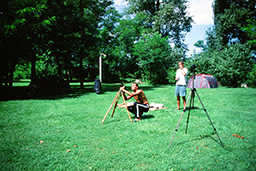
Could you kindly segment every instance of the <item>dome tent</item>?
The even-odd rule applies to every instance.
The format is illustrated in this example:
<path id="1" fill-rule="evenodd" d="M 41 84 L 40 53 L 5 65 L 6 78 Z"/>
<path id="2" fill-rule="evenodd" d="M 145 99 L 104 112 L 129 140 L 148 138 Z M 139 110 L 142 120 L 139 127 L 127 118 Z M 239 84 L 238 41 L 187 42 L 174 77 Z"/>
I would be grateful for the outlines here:
<path id="1" fill-rule="evenodd" d="M 218 83 L 216 79 L 211 75 L 201 74 L 195 74 L 195 81 L 193 75 L 188 81 L 187 87 L 190 88 L 192 88 L 193 86 L 193 82 L 194 79 L 194 84 L 194 88 L 218 88 Z"/>

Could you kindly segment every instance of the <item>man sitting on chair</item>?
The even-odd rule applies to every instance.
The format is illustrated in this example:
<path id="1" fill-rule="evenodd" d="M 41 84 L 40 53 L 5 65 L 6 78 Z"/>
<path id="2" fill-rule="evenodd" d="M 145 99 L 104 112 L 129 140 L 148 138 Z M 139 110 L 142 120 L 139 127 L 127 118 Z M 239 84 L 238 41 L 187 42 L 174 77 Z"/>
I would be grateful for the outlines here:
<path id="1" fill-rule="evenodd" d="M 135 114 L 136 119 L 134 119 L 135 122 L 140 121 L 142 116 L 143 112 L 148 112 L 149 108 L 149 103 L 143 91 L 139 89 L 138 84 L 136 83 L 132 83 L 131 90 L 134 92 L 130 92 L 125 89 L 125 86 L 121 87 L 120 88 L 120 89 L 124 95 L 125 99 L 128 100 L 132 98 L 133 97 L 135 98 L 137 102 L 134 102 L 134 105 L 132 106 L 127 107 L 130 112 L 134 114 Z M 128 94 L 128 97 L 126 97 L 125 93 Z"/>

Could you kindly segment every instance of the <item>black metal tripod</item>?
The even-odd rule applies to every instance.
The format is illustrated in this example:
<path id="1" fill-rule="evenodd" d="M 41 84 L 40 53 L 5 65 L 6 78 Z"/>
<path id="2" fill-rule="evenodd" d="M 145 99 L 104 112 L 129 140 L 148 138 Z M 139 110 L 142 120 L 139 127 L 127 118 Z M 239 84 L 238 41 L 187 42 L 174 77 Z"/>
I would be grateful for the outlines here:
<path id="1" fill-rule="evenodd" d="M 191 89 L 187 100 L 182 113 L 176 128 L 170 143 L 169 146 L 170 147 L 175 135 L 175 134 L 178 130 L 178 128 L 184 113 L 185 113 L 187 105 L 190 99 L 190 104 L 188 110 L 188 115 L 186 128 L 185 133 L 187 133 L 188 125 L 190 114 L 190 110 L 193 109 L 194 109 L 194 103 L 195 93 L 196 93 L 199 100 L 212 126 L 223 148 L 224 148 L 224 146 L 217 132 L 217 131 L 212 122 L 203 104 L 196 89 L 195 87 L 194 89 L 194 85 L 195 73 L 193 75 L 193 85 Z"/>

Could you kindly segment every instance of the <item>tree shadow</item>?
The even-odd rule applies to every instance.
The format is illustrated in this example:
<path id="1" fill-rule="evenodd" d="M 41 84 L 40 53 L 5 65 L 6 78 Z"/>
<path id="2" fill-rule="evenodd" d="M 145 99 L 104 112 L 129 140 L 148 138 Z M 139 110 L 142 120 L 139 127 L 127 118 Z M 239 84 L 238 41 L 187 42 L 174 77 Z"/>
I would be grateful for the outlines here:
<path id="1" fill-rule="evenodd" d="M 17 100 L 30 99 L 27 96 L 27 87 L 20 86 L 10 87 L 3 86 L 1 87 L 0 88 L 0 101 Z"/>
<path id="2" fill-rule="evenodd" d="M 82 96 L 91 93 L 96 93 L 94 89 L 94 83 L 92 82 L 90 83 L 85 83 L 83 89 L 80 88 L 80 85 L 70 85 L 72 91 L 68 94 L 47 94 L 43 93 L 29 94 L 29 90 L 28 86 L 15 86 L 11 87 L 3 86 L 0 87 L 0 101 L 18 100 L 35 99 L 52 100 L 56 100 L 66 98 L 74 98 Z M 120 83 L 103 83 L 101 87 L 101 93 L 99 94 L 104 94 L 108 92 L 118 92 L 120 87 Z M 145 86 L 141 85 L 140 88 L 144 91 L 155 90 L 153 89 L 157 88 L 161 86 L 148 86 L 150 85 Z M 131 91 L 129 86 L 127 86 L 127 90 Z"/>

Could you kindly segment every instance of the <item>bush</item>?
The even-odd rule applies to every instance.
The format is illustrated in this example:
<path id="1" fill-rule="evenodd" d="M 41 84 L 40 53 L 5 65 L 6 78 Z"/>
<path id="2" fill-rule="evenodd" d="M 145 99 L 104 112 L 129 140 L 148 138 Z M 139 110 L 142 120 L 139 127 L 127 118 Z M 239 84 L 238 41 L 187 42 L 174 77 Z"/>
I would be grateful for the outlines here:
<path id="1" fill-rule="evenodd" d="M 168 71 L 168 75 L 167 78 L 169 83 L 171 84 L 175 84 L 176 83 L 175 79 L 176 71 L 173 69 L 171 67 Z"/>
<path id="2" fill-rule="evenodd" d="M 15 70 L 13 74 L 13 79 L 23 79 L 30 78 L 31 72 L 31 65 L 29 64 L 23 63 L 25 64 L 18 64 L 16 65 Z"/>
<path id="3" fill-rule="evenodd" d="M 248 74 L 249 76 L 248 75 L 248 79 L 247 83 L 249 87 L 256 87 L 256 62 L 255 64 L 254 62 L 252 71 Z"/>
<path id="4" fill-rule="evenodd" d="M 213 75 L 222 85 L 230 87 L 237 87 L 241 85 L 242 83 L 246 82 L 250 71 L 252 71 L 252 57 L 251 53 L 250 48 L 247 44 L 242 44 L 236 43 L 238 44 L 228 46 L 220 50 L 215 50 L 203 52 L 195 55 L 195 63 L 197 66 L 197 71 L 201 73 Z"/>

